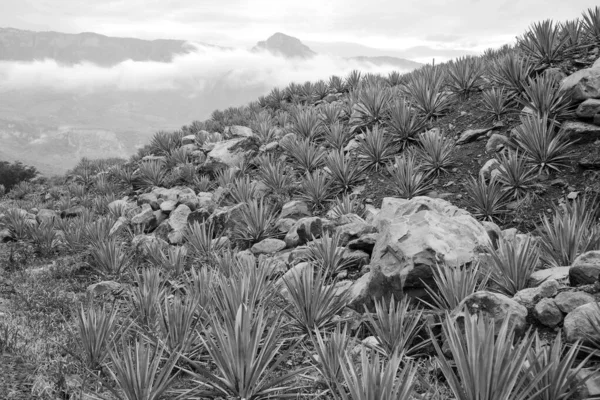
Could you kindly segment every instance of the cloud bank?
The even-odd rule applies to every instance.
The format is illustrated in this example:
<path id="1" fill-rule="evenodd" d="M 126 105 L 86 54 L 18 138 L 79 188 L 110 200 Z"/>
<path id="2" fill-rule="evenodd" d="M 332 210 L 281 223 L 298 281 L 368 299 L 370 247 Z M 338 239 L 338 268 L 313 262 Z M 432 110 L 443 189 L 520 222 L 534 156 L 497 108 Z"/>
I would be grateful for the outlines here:
<path id="1" fill-rule="evenodd" d="M 283 87 L 293 82 L 315 81 L 321 79 L 327 79 L 332 75 L 346 76 L 352 69 L 358 69 L 366 73 L 386 73 L 398 69 L 390 65 L 379 66 L 368 62 L 362 62 L 329 56 L 320 55 L 308 60 L 286 59 L 263 52 L 257 53 L 241 49 L 223 49 L 195 45 L 197 50 L 188 54 L 176 56 L 171 63 L 124 61 L 112 67 L 102 67 L 89 63 L 83 63 L 72 65 L 62 65 L 50 59 L 28 62 L 0 61 L 0 91 L 47 89 L 66 92 L 72 91 L 89 93 L 96 91 L 114 90 L 125 91 L 186 91 L 190 96 L 218 87 L 230 90 L 262 87 L 268 90 L 274 87 Z"/>

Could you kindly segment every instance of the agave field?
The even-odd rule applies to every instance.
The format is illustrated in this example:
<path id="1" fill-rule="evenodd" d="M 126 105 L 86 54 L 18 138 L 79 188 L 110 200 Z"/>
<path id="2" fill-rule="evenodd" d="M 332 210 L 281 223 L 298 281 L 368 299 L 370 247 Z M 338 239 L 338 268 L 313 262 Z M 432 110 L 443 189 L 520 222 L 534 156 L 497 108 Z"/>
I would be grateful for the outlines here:
<path id="1" fill-rule="evenodd" d="M 558 400 L 600 398 L 600 222 L 600 6 L 572 21 L 535 23 L 511 45 L 402 74 L 372 75 L 354 71 L 347 76 L 277 88 L 247 106 L 215 111 L 207 121 L 196 121 L 175 132 L 159 132 L 130 159 L 82 160 L 67 176 L 26 180 L 0 191 L 0 399 L 299 399 Z"/>

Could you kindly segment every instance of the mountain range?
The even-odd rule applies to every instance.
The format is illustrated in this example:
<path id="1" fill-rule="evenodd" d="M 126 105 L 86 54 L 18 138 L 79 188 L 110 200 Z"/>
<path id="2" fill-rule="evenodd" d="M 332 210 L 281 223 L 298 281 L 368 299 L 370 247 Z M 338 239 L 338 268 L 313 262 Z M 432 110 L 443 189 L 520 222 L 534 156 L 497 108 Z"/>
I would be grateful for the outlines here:
<path id="1" fill-rule="evenodd" d="M 111 37 L 93 33 L 68 34 L 56 32 L 36 32 L 0 27 L 0 160 L 21 161 L 49 174 L 63 173 L 83 157 L 95 158 L 113 156 L 127 157 L 148 141 L 150 136 L 158 130 L 174 130 L 195 120 L 206 119 L 214 109 L 242 105 L 269 91 L 277 84 L 287 84 L 291 78 L 326 79 L 339 68 L 384 68 L 408 71 L 422 65 L 413 61 L 391 56 L 350 56 L 333 58 L 319 54 L 298 39 L 278 32 L 249 50 L 227 48 L 208 44 L 166 39 L 151 40 Z M 323 64 L 329 68 L 326 75 L 319 75 Z M 307 69 L 312 73 L 305 78 Z"/>

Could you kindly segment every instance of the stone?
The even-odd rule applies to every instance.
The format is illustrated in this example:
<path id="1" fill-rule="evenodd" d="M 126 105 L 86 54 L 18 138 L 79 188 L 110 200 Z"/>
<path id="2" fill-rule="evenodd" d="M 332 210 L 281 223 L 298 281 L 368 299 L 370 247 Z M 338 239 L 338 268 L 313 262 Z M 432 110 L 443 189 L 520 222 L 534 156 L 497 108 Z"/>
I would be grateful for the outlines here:
<path id="1" fill-rule="evenodd" d="M 557 281 L 553 280 L 549 280 L 536 287 L 523 289 L 519 291 L 514 295 L 513 299 L 525 307 L 530 308 L 534 306 L 539 299 L 553 297 L 557 293 L 559 285 Z"/>
<path id="2" fill-rule="evenodd" d="M 567 314 L 573 311 L 578 307 L 595 301 L 595 297 L 588 293 L 579 291 L 566 291 L 558 294 L 554 299 L 557 306 L 563 313 Z"/>
<path id="3" fill-rule="evenodd" d="M 369 254 L 361 250 L 347 250 L 343 252 L 342 259 L 347 269 L 352 270 L 360 270 L 364 266 L 369 264 L 370 258 Z"/>
<path id="4" fill-rule="evenodd" d="M 114 281 L 102 281 L 88 286 L 86 290 L 89 293 L 94 296 L 98 296 L 105 295 L 110 293 L 119 291 L 122 287 L 122 284 Z"/>
<path id="5" fill-rule="evenodd" d="M 79 217 L 83 215 L 87 212 L 86 208 L 82 206 L 73 206 L 61 212 L 61 218 L 65 219 L 66 218 L 74 218 Z"/>
<path id="6" fill-rule="evenodd" d="M 213 227 L 217 232 L 221 232 L 232 228 L 236 222 L 242 214 L 245 203 L 241 203 L 236 205 L 220 207 L 215 210 L 210 216 L 208 221 L 213 223 Z"/>
<path id="7" fill-rule="evenodd" d="M 225 128 L 224 133 L 230 135 L 234 137 L 252 137 L 253 135 L 252 129 L 248 127 L 236 125 L 232 126 L 230 126 Z"/>
<path id="8" fill-rule="evenodd" d="M 295 247 L 306 243 L 314 238 L 320 238 L 324 229 L 324 221 L 328 221 L 319 217 L 305 217 L 297 221 L 286 235 L 284 240 L 288 248 L 289 247 Z"/>
<path id="9" fill-rule="evenodd" d="M 193 211 L 188 215 L 188 224 L 191 225 L 195 223 L 196 222 L 201 224 L 205 222 L 210 218 L 211 214 L 207 209 L 203 208 L 200 208 Z"/>
<path id="10" fill-rule="evenodd" d="M 0 243 L 5 243 L 13 240 L 13 237 L 9 229 L 7 228 L 3 228 L 5 229 L 0 229 Z"/>
<path id="11" fill-rule="evenodd" d="M 591 98 L 594 99 L 600 98 L 600 67 L 596 66 L 592 66 L 594 67 L 582 69 L 574 73 L 561 81 L 560 90 L 570 96 L 574 101 L 584 101 Z"/>
<path id="12" fill-rule="evenodd" d="M 187 220 L 189 215 L 192 211 L 186 205 L 182 204 L 170 213 L 169 217 L 168 222 L 172 229 L 176 231 L 183 231 L 187 226 Z"/>
<path id="13" fill-rule="evenodd" d="M 41 224 L 45 222 L 50 223 L 55 220 L 59 218 L 58 214 L 53 210 L 47 209 L 40 209 L 37 214 L 36 217 L 37 222 Z"/>
<path id="14" fill-rule="evenodd" d="M 470 314 L 484 315 L 493 319 L 498 328 L 508 317 L 517 334 L 523 333 L 527 328 L 526 318 L 528 313 L 525 307 L 509 297 L 499 293 L 495 293 L 487 291 L 478 291 L 464 298 L 451 315 L 455 318 L 459 318 L 464 317 L 462 309 L 466 308 Z"/>
<path id="15" fill-rule="evenodd" d="M 507 145 L 509 141 L 508 137 L 505 136 L 501 134 L 497 134 L 495 133 L 491 135 L 491 136 L 488 140 L 486 146 L 486 152 L 490 153 L 495 152 Z"/>
<path id="16" fill-rule="evenodd" d="M 268 238 L 254 244 L 251 248 L 251 252 L 256 255 L 267 254 L 273 254 L 278 252 L 286 248 L 286 243 L 281 240 L 272 238 Z"/>
<path id="17" fill-rule="evenodd" d="M 484 128 L 482 129 L 469 129 L 461 133 L 456 143 L 457 144 L 459 145 L 468 143 L 472 142 L 476 140 L 480 137 L 484 135 L 492 129 L 493 128 Z"/>
<path id="18" fill-rule="evenodd" d="M 196 136 L 194 135 L 185 135 L 187 136 L 183 136 L 181 142 L 183 146 L 191 144 L 194 145 L 196 142 Z"/>
<path id="19" fill-rule="evenodd" d="M 368 234 L 376 233 L 377 229 L 373 226 L 364 222 L 354 222 L 343 225 L 337 227 L 335 231 L 339 236 L 341 246 L 345 246 L 352 240 L 354 240 Z"/>
<path id="20" fill-rule="evenodd" d="M 290 218 L 281 218 L 276 222 L 275 226 L 279 232 L 284 233 L 286 233 L 290 231 L 295 224 L 297 220 Z"/>
<path id="21" fill-rule="evenodd" d="M 589 251 L 582 254 L 577 257 L 571 266 L 569 272 L 569 277 L 571 286 L 577 286 L 581 285 L 592 284 L 597 281 L 600 274 L 600 251 Z"/>
<path id="22" fill-rule="evenodd" d="M 535 271 L 531 276 L 529 280 L 529 286 L 538 286 L 544 282 L 544 281 L 552 279 L 562 284 L 568 284 L 569 278 L 569 271 L 570 267 L 553 267 L 549 268 Z"/>
<path id="23" fill-rule="evenodd" d="M 592 136 L 600 135 L 600 126 L 579 121 L 567 121 L 562 124 L 562 128 L 568 136 L 573 137 L 579 135 Z"/>
<path id="24" fill-rule="evenodd" d="M 556 326 L 563 321 L 563 315 L 560 309 L 558 308 L 553 299 L 545 298 L 537 303 L 534 308 L 534 316 L 541 324 L 551 328 Z"/>
<path id="25" fill-rule="evenodd" d="M 577 372 L 576 376 L 579 382 L 585 381 L 580 385 L 576 394 L 570 399 L 577 400 L 585 400 L 596 399 L 600 398 L 600 372 L 598 369 L 590 368 L 582 368 Z"/>
<path id="26" fill-rule="evenodd" d="M 191 211 L 194 211 L 198 208 L 199 204 L 199 200 L 195 193 L 193 192 L 191 193 L 181 193 L 178 197 L 177 201 L 181 204 L 184 204 L 189 207 Z"/>
<path id="27" fill-rule="evenodd" d="M 600 113 L 600 99 L 588 99 L 581 103 L 578 107 L 576 111 L 576 115 L 581 118 L 593 118 L 596 114 Z"/>
<path id="28" fill-rule="evenodd" d="M 144 204 L 149 204 L 152 208 L 154 210 L 158 210 L 159 208 L 158 198 L 157 198 L 156 194 L 152 193 L 145 193 L 140 195 L 139 194 L 137 201 L 138 206 L 142 206 Z"/>
<path id="29" fill-rule="evenodd" d="M 311 212 L 309 211 L 307 203 L 303 201 L 299 200 L 294 200 L 286 203 L 282 206 L 282 209 L 280 214 L 280 218 L 287 218 L 298 219 L 304 217 L 308 217 L 312 216 Z"/>
<path id="30" fill-rule="evenodd" d="M 213 194 L 209 192 L 199 192 L 196 197 L 197 197 L 197 208 L 203 208 L 211 212 L 215 209 L 216 205 L 213 199 Z"/>
<path id="31" fill-rule="evenodd" d="M 578 340 L 582 340 L 584 343 L 591 344 L 594 342 L 600 342 L 600 335 L 594 328 L 591 322 L 595 322 L 596 326 L 600 324 L 600 309 L 597 302 L 583 304 L 566 315 L 563 325 L 565 336 L 568 342 L 572 343 Z"/>
<path id="32" fill-rule="evenodd" d="M 152 208 L 150 204 L 144 203 L 142 206 L 141 211 L 135 215 L 131 219 L 131 223 L 135 225 L 146 225 L 144 226 L 150 225 L 156 221 L 156 217 Z"/>
<path id="33" fill-rule="evenodd" d="M 373 249 L 375 245 L 378 234 L 376 233 L 371 233 L 369 234 L 362 235 L 358 238 L 350 241 L 347 246 L 349 250 L 361 250 L 371 255 Z"/>
<path id="34" fill-rule="evenodd" d="M 482 167 L 479 172 L 479 178 L 488 181 L 495 177 L 498 177 L 501 173 L 501 169 L 503 168 L 498 160 L 494 158 L 492 158 L 485 163 Z"/>
<path id="35" fill-rule="evenodd" d="M 175 200 L 165 200 L 167 201 L 163 201 L 160 205 L 160 210 L 164 213 L 168 215 L 177 208 L 177 201 Z"/>

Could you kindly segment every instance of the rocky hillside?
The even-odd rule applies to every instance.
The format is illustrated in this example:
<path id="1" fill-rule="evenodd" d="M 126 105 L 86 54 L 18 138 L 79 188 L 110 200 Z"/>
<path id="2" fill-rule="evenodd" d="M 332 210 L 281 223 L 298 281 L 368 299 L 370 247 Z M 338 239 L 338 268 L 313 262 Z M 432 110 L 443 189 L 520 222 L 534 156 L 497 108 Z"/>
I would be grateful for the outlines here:
<path id="1" fill-rule="evenodd" d="M 246 106 L 215 111 L 210 119 L 158 134 L 130 160 L 83 160 L 63 179 L 23 181 L 3 197 L 0 204 L 0 328 L 1 335 L 0 394 L 65 397 L 78 393 L 134 399 L 143 395 L 134 383 L 142 374 L 154 397 L 249 398 L 279 397 L 345 399 L 590 399 L 600 396 L 600 162 L 600 6 L 583 12 L 581 21 L 536 23 L 513 45 L 404 74 L 374 75 L 353 71 L 349 76 L 275 89 Z"/>

